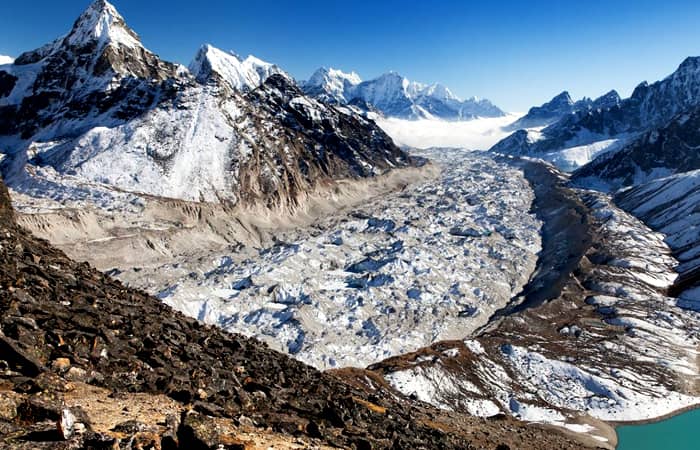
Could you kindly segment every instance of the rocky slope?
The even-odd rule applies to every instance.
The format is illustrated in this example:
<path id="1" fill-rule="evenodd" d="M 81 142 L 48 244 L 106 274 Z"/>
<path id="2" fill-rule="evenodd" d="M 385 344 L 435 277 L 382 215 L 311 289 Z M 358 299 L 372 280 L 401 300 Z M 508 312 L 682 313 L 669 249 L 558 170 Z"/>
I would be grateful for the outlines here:
<path id="1" fill-rule="evenodd" d="M 680 274 L 672 288 L 674 295 L 680 296 L 679 303 L 685 307 L 700 311 L 700 236 L 697 231 L 700 224 L 699 206 L 700 202 L 700 171 L 696 170 L 660 179 L 618 192 L 615 198 L 617 204 L 641 219 L 651 227 L 665 235 L 665 240 L 674 252 L 674 256 L 680 262 L 676 270 Z"/>
<path id="2" fill-rule="evenodd" d="M 320 68 L 308 80 L 302 83 L 303 90 L 309 95 L 326 102 L 355 105 L 365 110 L 377 111 L 387 117 L 407 119 L 441 119 L 454 121 L 474 119 L 478 117 L 503 117 L 505 113 L 486 99 L 471 98 L 466 100 L 459 99 L 446 87 L 440 84 L 426 85 L 410 81 L 396 72 L 390 72 L 371 80 L 363 81 L 354 72 L 350 74 L 334 69 Z"/>
<path id="3" fill-rule="evenodd" d="M 652 84 L 642 83 L 635 89 L 631 97 L 620 101 L 603 101 L 600 108 L 584 109 L 564 117 L 540 131 L 532 131 L 520 130 L 495 145 L 492 150 L 500 153 L 541 157 L 575 147 L 579 148 L 599 145 L 595 152 L 591 152 L 591 158 L 604 151 L 619 148 L 619 142 L 641 133 L 666 125 L 674 116 L 695 108 L 699 105 L 700 93 L 700 57 L 690 57 L 685 60 L 674 73 L 662 80 Z M 609 100 L 614 100 L 612 95 Z"/>
<path id="4" fill-rule="evenodd" d="M 20 55 L 13 64 L 0 67 L 0 146 L 4 157 L 0 167 L 9 185 L 26 194 L 67 199 L 100 196 L 114 195 L 115 188 L 180 199 L 235 202 L 250 199 L 272 205 L 295 205 L 303 194 L 316 186 L 336 179 L 368 177 L 411 163 L 405 154 L 372 122 L 346 108 L 330 108 L 304 95 L 279 68 L 254 58 L 242 60 L 208 46 L 202 47 L 191 67 L 192 73 L 183 67 L 165 62 L 145 48 L 111 3 L 97 0 L 81 15 L 67 35 L 42 48 Z M 267 85 L 263 83 L 268 76 L 277 74 L 277 80 Z"/>
<path id="5" fill-rule="evenodd" d="M 171 310 L 158 300 L 119 284 L 85 264 L 73 262 L 43 240 L 38 240 L 17 227 L 7 191 L 0 182 L 0 307 L 1 313 L 0 352 L 0 444 L 5 448 L 202 448 L 261 448 L 274 442 L 282 448 L 324 448 L 328 446 L 346 448 L 578 448 L 578 444 L 543 428 L 521 425 L 509 419 L 486 420 L 460 415 L 447 415 L 401 396 L 368 371 L 346 371 L 335 375 L 324 374 L 273 351 L 258 342 L 205 326 Z"/>

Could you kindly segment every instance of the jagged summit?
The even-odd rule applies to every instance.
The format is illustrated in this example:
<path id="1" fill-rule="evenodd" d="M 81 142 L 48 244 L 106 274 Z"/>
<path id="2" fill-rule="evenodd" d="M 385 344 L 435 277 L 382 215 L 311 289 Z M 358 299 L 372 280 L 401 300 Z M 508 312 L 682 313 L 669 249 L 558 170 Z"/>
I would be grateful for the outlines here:
<path id="1" fill-rule="evenodd" d="M 543 107 L 546 106 L 572 105 L 574 103 L 571 96 L 569 92 L 565 90 L 559 94 L 554 97 L 551 101 L 543 105 Z"/>
<path id="2" fill-rule="evenodd" d="M 32 195 L 52 195 L 51 189 L 62 189 L 70 199 L 81 195 L 66 177 L 131 191 L 187 200 L 260 202 L 273 207 L 294 207 L 310 188 L 333 179 L 372 176 L 390 168 L 410 165 L 410 160 L 375 124 L 351 110 L 336 111 L 305 96 L 279 67 L 251 56 L 244 59 L 208 45 L 201 48 L 189 70 L 165 61 L 145 48 L 113 5 L 105 1 L 95 1 L 81 14 L 67 34 L 36 50 L 22 54 L 14 64 L 0 67 L 0 152 L 4 153 L 0 172 L 14 189 L 25 189 Z M 51 188 L 35 187 L 45 181 L 31 167 L 51 167 Z M 281 79 L 266 87 L 261 85 L 273 74 Z M 272 95 L 284 91 L 281 99 Z"/>
<path id="3" fill-rule="evenodd" d="M 553 123 L 572 113 L 579 111 L 585 111 L 591 109 L 611 107 L 620 100 L 617 92 L 612 91 L 595 100 L 585 97 L 575 102 L 568 91 L 565 90 L 555 96 L 549 101 L 539 106 L 531 107 L 527 114 L 505 128 L 512 131 L 530 128 L 544 127 Z"/>
<path id="4" fill-rule="evenodd" d="M 89 45 L 96 41 L 102 44 L 107 44 L 112 43 L 118 45 L 123 45 L 129 47 L 142 47 L 140 40 L 137 34 L 128 27 L 124 19 L 114 6 L 110 3 L 104 0 L 96 0 L 82 13 L 75 23 L 72 30 L 65 39 L 66 43 L 73 46 Z"/>
<path id="5" fill-rule="evenodd" d="M 396 71 L 389 71 L 372 80 L 362 81 L 356 73 L 346 73 L 334 69 L 320 68 L 308 80 L 302 83 L 302 87 L 307 94 L 325 102 L 355 105 L 367 105 L 363 109 L 379 112 L 386 116 L 407 119 L 425 119 L 468 120 L 477 117 L 503 117 L 504 112 L 488 101 L 474 97 L 463 101 L 456 96 L 445 86 L 439 83 L 428 85 L 411 81 Z"/>
<path id="6" fill-rule="evenodd" d="M 584 161 L 597 155 L 601 158 L 608 158 L 605 152 L 619 151 L 619 160 L 626 154 L 620 150 L 629 145 L 634 146 L 635 138 L 648 132 L 656 134 L 655 130 L 665 127 L 677 115 L 696 110 L 700 105 L 700 57 L 689 57 L 684 60 L 673 73 L 661 80 L 651 83 L 644 81 L 637 86 L 629 98 L 621 99 L 617 92 L 612 91 L 593 101 L 586 99 L 581 108 L 577 107 L 580 102 L 575 102 L 573 114 L 555 116 L 549 123 L 541 121 L 539 126 L 549 125 L 541 131 L 518 132 L 500 141 L 491 149 L 497 152 L 517 155 L 542 156 L 563 154 L 572 149 L 580 155 L 584 148 L 589 156 L 578 160 L 577 167 Z M 518 121 L 519 128 L 538 126 L 536 122 L 525 123 L 526 117 Z M 673 148 L 666 146 L 658 151 L 679 153 Z M 666 155 L 659 155 L 659 161 L 666 159 Z M 600 164 L 596 163 L 601 168 L 610 164 Z M 647 163 L 640 165 L 645 171 Z M 588 168 L 587 176 L 593 176 Z M 616 168 L 615 178 L 619 175 Z"/>
<path id="7" fill-rule="evenodd" d="M 269 63 L 251 55 L 244 59 L 233 53 L 223 51 L 209 44 L 205 44 L 199 50 L 189 67 L 190 71 L 200 83 L 207 83 L 211 81 L 222 81 L 228 83 L 234 90 L 245 91 L 255 89 L 273 74 L 279 74 L 289 77 L 286 73 L 276 65 Z"/>
<path id="8" fill-rule="evenodd" d="M 312 83 L 316 83 L 330 79 L 335 78 L 348 80 L 351 84 L 355 85 L 361 83 L 362 81 L 361 77 L 354 71 L 347 73 L 339 69 L 331 67 L 327 68 L 325 67 L 321 67 L 315 71 L 309 79 L 308 82 Z"/>
<path id="9" fill-rule="evenodd" d="M 593 101 L 592 107 L 595 109 L 603 109 L 612 107 L 617 105 L 623 100 L 617 91 L 613 89 L 600 97 Z"/>
<path id="10" fill-rule="evenodd" d="M 143 46 L 138 36 L 126 23 L 124 19 L 112 4 L 103 0 L 97 0 L 90 5 L 78 18 L 69 32 L 64 36 L 38 49 L 23 53 L 13 62 L 17 67 L 40 63 L 43 67 L 36 80 L 52 90 L 72 90 L 75 97 L 75 90 L 88 81 L 90 90 L 104 90 L 112 87 L 114 78 L 128 77 L 161 81 L 175 77 L 180 69 L 177 65 L 161 61 L 158 57 Z"/>
<path id="11" fill-rule="evenodd" d="M 348 103 L 353 99 L 346 97 L 348 93 L 352 92 L 353 88 L 362 82 L 360 77 L 356 72 L 347 73 L 338 69 L 322 67 L 316 70 L 308 80 L 300 83 L 303 90 L 308 94 L 326 103 L 333 104 L 344 104 Z"/>

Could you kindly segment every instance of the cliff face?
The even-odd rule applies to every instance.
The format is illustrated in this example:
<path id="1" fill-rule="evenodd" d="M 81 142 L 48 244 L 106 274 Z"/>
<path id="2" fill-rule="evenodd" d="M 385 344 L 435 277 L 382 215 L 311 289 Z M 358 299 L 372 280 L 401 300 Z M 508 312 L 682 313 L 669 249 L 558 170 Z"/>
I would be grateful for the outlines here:
<path id="1" fill-rule="evenodd" d="M 256 443 L 281 442 L 284 449 L 329 446 L 350 448 L 578 448 L 577 444 L 537 427 L 520 424 L 510 419 L 487 420 L 445 413 L 406 398 L 389 388 L 380 378 L 365 371 L 345 371 L 330 376 L 272 350 L 254 340 L 207 327 L 172 310 L 154 298 L 124 286 L 83 263 L 74 262 L 42 240 L 37 239 L 15 226 L 6 190 L 0 182 L 0 366 L 0 443 L 10 448 L 150 448 L 258 448 Z"/>

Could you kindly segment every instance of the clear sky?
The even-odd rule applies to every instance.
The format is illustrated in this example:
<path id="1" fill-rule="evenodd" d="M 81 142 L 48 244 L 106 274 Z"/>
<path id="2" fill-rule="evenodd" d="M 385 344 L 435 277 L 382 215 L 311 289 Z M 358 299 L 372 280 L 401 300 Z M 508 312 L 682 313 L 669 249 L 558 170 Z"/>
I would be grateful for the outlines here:
<path id="1" fill-rule="evenodd" d="M 204 42 L 244 55 L 253 54 L 283 67 L 298 79 L 307 78 L 317 67 L 324 66 L 357 71 L 365 80 L 392 69 L 411 79 L 427 83 L 443 82 L 461 97 L 476 96 L 489 98 L 505 110 L 524 111 L 566 89 L 575 97 L 600 95 L 613 87 L 626 97 L 641 80 L 655 81 L 671 73 L 686 56 L 700 55 L 700 0 L 625 0 L 529 1 L 495 0 L 466 1 L 330 0 L 247 0 L 112 0 L 149 49 L 169 60 L 187 64 Z M 0 4 L 0 53 L 12 56 L 41 45 L 67 32 L 90 0 L 3 0 Z"/>

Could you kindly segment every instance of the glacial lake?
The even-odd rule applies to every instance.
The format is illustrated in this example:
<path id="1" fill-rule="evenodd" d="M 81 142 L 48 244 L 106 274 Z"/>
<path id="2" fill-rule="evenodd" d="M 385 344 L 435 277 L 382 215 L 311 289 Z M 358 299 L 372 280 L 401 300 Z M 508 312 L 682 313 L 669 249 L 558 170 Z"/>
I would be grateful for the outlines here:
<path id="1" fill-rule="evenodd" d="M 700 437 L 697 430 L 700 425 L 700 408 L 657 423 L 638 425 L 622 426 L 617 428 L 619 442 L 617 450 L 695 450 L 700 449 Z"/>

